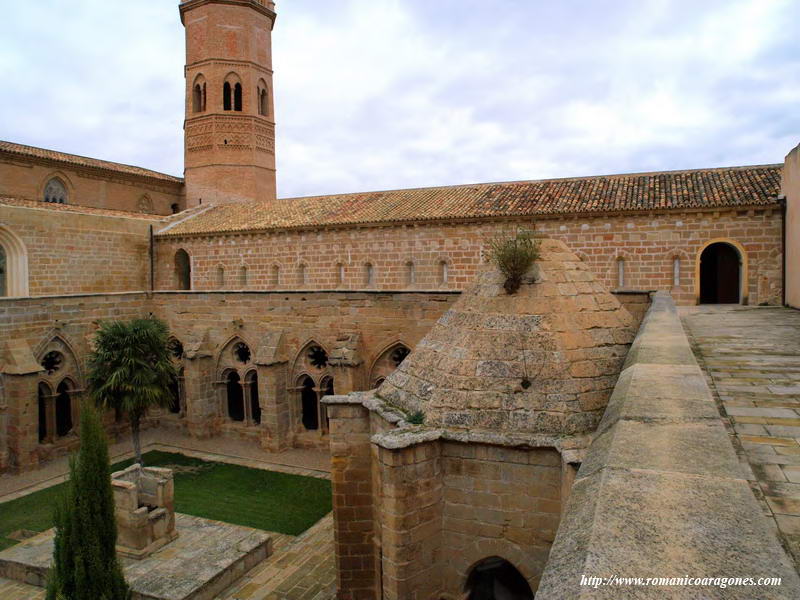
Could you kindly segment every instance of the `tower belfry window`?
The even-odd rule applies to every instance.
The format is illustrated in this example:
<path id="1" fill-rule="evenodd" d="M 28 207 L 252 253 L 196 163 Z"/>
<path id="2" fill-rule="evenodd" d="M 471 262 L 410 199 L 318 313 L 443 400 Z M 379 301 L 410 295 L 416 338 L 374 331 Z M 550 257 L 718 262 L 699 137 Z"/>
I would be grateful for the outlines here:
<path id="1" fill-rule="evenodd" d="M 234 111 L 242 111 L 242 86 L 240 83 L 236 83 L 234 87 Z"/>
<path id="2" fill-rule="evenodd" d="M 229 82 L 225 82 L 223 88 L 223 109 L 229 112 L 232 108 L 231 86 Z"/>

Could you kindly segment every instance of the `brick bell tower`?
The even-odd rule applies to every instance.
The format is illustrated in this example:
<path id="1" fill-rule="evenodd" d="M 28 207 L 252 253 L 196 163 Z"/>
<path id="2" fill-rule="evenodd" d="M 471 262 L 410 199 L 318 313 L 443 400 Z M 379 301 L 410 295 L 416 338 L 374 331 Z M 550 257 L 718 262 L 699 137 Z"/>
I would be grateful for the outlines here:
<path id="1" fill-rule="evenodd" d="M 275 132 L 272 75 L 271 33 L 275 22 L 274 2 L 267 0 L 186 0 L 180 3 L 180 16 L 186 32 L 186 47 L 185 172 L 187 208 L 200 205 L 275 199 L 276 195 Z"/>

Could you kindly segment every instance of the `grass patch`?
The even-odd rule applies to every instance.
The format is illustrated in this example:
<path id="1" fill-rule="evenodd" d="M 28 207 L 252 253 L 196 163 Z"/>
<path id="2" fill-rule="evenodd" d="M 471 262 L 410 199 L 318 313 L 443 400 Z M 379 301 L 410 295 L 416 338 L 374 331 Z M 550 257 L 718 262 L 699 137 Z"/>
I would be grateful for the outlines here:
<path id="1" fill-rule="evenodd" d="M 174 453 L 151 451 L 144 455 L 145 465 L 166 467 L 175 469 L 175 503 L 177 512 L 259 529 L 295 535 L 304 531 L 332 509 L 331 486 L 328 480 L 261 470 L 223 463 L 205 461 Z M 53 526 L 53 506 L 65 484 L 58 484 L 17 499 L 0 504 L 0 551 L 19 542 L 5 536 L 20 529 L 43 531 Z M 111 470 L 119 470 L 132 464 L 132 459 L 113 464 Z"/>

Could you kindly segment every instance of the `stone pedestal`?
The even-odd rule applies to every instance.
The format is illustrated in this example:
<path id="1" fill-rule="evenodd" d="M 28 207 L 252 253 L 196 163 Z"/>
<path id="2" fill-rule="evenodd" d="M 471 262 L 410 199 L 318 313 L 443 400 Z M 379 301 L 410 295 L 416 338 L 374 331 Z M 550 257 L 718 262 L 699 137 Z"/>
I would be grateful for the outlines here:
<path id="1" fill-rule="evenodd" d="M 173 473 L 170 469 L 143 467 L 137 463 L 126 469 L 112 474 L 112 484 L 118 533 L 117 551 L 120 555 L 136 559 L 142 559 L 177 538 L 175 526 Z"/>

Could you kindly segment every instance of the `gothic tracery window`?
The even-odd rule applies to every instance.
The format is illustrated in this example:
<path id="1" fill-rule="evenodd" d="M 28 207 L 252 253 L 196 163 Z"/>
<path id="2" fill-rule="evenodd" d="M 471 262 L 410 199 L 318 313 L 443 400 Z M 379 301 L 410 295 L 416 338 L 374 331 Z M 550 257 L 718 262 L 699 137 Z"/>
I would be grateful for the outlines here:
<path id="1" fill-rule="evenodd" d="M 328 365 L 328 356 L 326 352 L 321 346 L 313 345 L 308 349 L 307 356 L 310 364 L 317 368 L 322 368 Z"/>
<path id="2" fill-rule="evenodd" d="M 251 355 L 251 351 L 249 347 L 246 343 L 242 342 L 238 342 L 233 349 L 234 355 L 238 361 L 244 364 L 250 361 Z"/>
<path id="3" fill-rule="evenodd" d="M 68 196 L 66 187 L 62 181 L 59 178 L 55 177 L 48 181 L 44 193 L 44 201 L 50 203 L 66 204 L 68 200 Z"/>
<path id="4" fill-rule="evenodd" d="M 64 357 L 62 353 L 54 350 L 47 353 L 42 359 L 41 366 L 44 368 L 48 375 L 51 375 L 60 369 L 64 361 Z"/>

